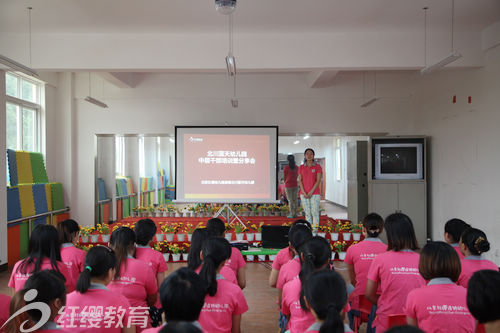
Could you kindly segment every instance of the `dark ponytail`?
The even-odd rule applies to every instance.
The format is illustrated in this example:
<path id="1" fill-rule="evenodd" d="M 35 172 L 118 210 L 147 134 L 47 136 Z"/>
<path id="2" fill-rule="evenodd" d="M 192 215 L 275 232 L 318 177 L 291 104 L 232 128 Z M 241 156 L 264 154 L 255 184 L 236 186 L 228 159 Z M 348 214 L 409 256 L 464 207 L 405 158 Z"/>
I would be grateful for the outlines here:
<path id="1" fill-rule="evenodd" d="M 59 243 L 62 244 L 67 243 L 71 243 L 73 239 L 74 236 L 80 231 L 80 227 L 76 221 L 72 219 L 66 219 L 58 224 L 57 227 L 58 232 L 59 236 Z"/>
<path id="2" fill-rule="evenodd" d="M 461 242 L 468 248 L 472 255 L 479 255 L 490 250 L 490 244 L 484 232 L 478 229 L 474 228 L 467 228 L 463 233 L 461 237 Z"/>
<path id="3" fill-rule="evenodd" d="M 364 217 L 365 218 L 361 221 L 363 226 L 366 230 L 368 238 L 369 237 L 377 237 L 382 233 L 384 226 L 384 221 L 382 217 L 378 214 L 374 213 L 371 213 Z"/>
<path id="4" fill-rule="evenodd" d="M 217 270 L 220 265 L 231 256 L 231 246 L 225 238 L 217 237 L 211 237 L 204 242 L 202 252 L 203 260 L 201 270 L 199 274 L 206 284 L 206 293 L 213 297 L 217 292 Z"/>
<path id="5" fill-rule="evenodd" d="M 120 278 L 121 264 L 126 265 L 126 263 L 129 252 L 133 247 L 135 242 L 136 237 L 134 231 L 127 227 L 120 227 L 112 232 L 110 239 L 110 244 L 115 253 L 116 257 L 116 269 L 115 278 Z"/>
<path id="6" fill-rule="evenodd" d="M 312 234 L 311 230 L 308 226 L 300 224 L 297 224 L 290 228 L 288 237 L 292 248 L 296 253 L 300 253 L 300 247 L 312 238 Z"/>
<path id="7" fill-rule="evenodd" d="M 202 249 L 204 243 L 206 239 L 210 238 L 209 231 L 205 228 L 198 228 L 194 230 L 192 236 L 191 243 L 188 256 L 187 264 L 190 269 L 195 270 L 203 263 L 200 257 L 200 253 Z"/>
<path id="8" fill-rule="evenodd" d="M 108 273 L 110 269 L 114 268 L 116 264 L 116 259 L 115 254 L 113 250 L 105 246 L 97 246 L 90 249 L 87 253 L 85 258 L 84 269 L 80 274 L 77 281 L 76 286 L 76 290 L 81 293 L 87 292 L 90 286 L 92 277 L 104 277 Z"/>
<path id="9" fill-rule="evenodd" d="M 329 243 L 325 238 L 319 236 L 315 236 L 303 245 L 300 253 L 301 265 L 301 269 L 299 276 L 301 282 L 300 301 L 301 308 L 305 311 L 308 311 L 307 307 L 304 300 L 304 286 L 306 281 L 310 274 L 328 265 L 331 251 Z"/>
<path id="10" fill-rule="evenodd" d="M 288 165 L 291 170 L 295 169 L 296 166 L 295 159 L 294 155 L 288 155 L 287 157 Z"/>
<path id="11" fill-rule="evenodd" d="M 21 263 L 18 268 L 18 271 L 24 274 L 40 272 L 42 260 L 46 258 L 50 260 L 52 270 L 59 272 L 58 262 L 61 262 L 59 236 L 56 228 L 51 225 L 44 225 L 40 224 L 35 227 L 32 232 L 28 244 L 28 256 Z M 32 271 L 28 271 L 31 264 L 35 265 Z"/>
<path id="12" fill-rule="evenodd" d="M 319 331 L 321 333 L 344 333 L 344 328 L 343 321 L 340 314 L 344 307 L 347 301 L 346 285 L 342 277 L 334 271 L 322 270 L 311 274 L 305 284 L 304 294 L 309 306 L 313 309 L 316 314 L 318 319 L 324 321 Z"/>

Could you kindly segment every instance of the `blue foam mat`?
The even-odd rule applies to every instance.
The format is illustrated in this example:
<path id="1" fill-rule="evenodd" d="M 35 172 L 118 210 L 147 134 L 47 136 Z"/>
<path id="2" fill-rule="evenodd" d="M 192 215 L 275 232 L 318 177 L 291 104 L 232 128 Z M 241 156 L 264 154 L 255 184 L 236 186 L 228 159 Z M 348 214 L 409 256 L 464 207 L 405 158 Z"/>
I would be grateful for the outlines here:
<path id="1" fill-rule="evenodd" d="M 20 203 L 19 192 L 18 188 L 14 188 L 8 187 L 7 190 L 7 220 L 9 221 L 17 219 L 22 217 L 21 208 Z"/>
<path id="2" fill-rule="evenodd" d="M 36 214 L 44 213 L 48 211 L 47 199 L 46 197 L 45 184 L 34 184 L 33 187 L 33 195 L 35 206 L 35 210 Z"/>
<path id="3" fill-rule="evenodd" d="M 8 149 L 7 148 L 7 153 L 9 172 L 9 177 L 11 186 L 13 186 L 18 185 L 18 181 L 17 166 L 16 152 L 14 150 Z"/>

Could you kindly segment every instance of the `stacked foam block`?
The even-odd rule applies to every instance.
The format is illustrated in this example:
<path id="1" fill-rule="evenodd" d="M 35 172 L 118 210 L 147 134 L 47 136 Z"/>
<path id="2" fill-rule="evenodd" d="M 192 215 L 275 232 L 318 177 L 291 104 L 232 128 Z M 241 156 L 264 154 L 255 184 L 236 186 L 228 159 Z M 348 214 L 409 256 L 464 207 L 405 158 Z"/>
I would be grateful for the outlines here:
<path id="1" fill-rule="evenodd" d="M 140 198 L 140 206 L 147 207 L 152 205 L 154 201 L 154 192 L 151 192 L 155 189 L 154 182 L 155 184 L 154 179 L 153 177 L 141 177 L 140 180 L 141 193 Z"/>
<path id="2" fill-rule="evenodd" d="M 130 216 L 130 210 L 136 206 L 135 197 L 131 196 L 129 197 L 125 197 L 129 195 L 134 194 L 132 179 L 129 177 L 116 177 L 116 192 L 118 197 L 124 197 L 117 200 L 117 206 L 116 204 L 117 214 L 117 219 L 119 220 Z"/>
<path id="3" fill-rule="evenodd" d="M 7 152 L 9 185 L 7 188 L 7 220 L 11 221 L 26 217 L 44 213 L 65 208 L 64 201 L 62 183 L 49 183 L 42 154 L 32 152 L 16 151 L 8 149 Z M 11 265 L 21 258 L 26 256 L 29 237 L 29 224 L 27 220 L 22 222 L 8 224 L 8 261 Z M 56 223 L 68 217 L 68 214 L 59 214 L 52 222 L 49 217 L 43 217 L 33 220 L 33 227 L 39 224 Z"/>
<path id="4" fill-rule="evenodd" d="M 166 189 L 168 182 L 167 176 L 165 174 L 165 170 L 163 169 L 159 169 L 158 174 L 158 204 L 162 205 L 165 204 L 166 200 Z"/>
<path id="5" fill-rule="evenodd" d="M 99 213 L 98 219 L 99 219 L 98 223 L 109 223 L 109 215 L 110 203 L 109 201 L 104 203 L 99 203 L 98 207 Z M 98 201 L 102 201 L 108 199 L 106 193 L 105 183 L 103 179 L 102 178 L 98 178 L 97 182 L 98 192 Z"/>

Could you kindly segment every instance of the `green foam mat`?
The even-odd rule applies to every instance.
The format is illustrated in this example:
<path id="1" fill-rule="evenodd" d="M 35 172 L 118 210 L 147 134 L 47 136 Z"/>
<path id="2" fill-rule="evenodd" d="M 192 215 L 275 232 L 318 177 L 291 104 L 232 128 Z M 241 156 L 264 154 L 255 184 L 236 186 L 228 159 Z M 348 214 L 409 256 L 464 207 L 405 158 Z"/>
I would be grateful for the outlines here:
<path id="1" fill-rule="evenodd" d="M 63 188 L 61 183 L 51 183 L 52 201 L 52 208 L 53 210 L 57 210 L 65 208 L 63 190 Z"/>
<path id="2" fill-rule="evenodd" d="M 280 249 L 260 248 L 249 248 L 249 250 L 243 251 L 241 251 L 241 254 L 244 255 L 276 255 L 280 250 Z"/>
<path id="3" fill-rule="evenodd" d="M 29 231 L 29 224 L 28 222 L 24 222 L 20 224 L 20 237 L 19 241 L 20 255 L 20 259 L 24 258 L 28 255 L 28 251 Z"/>
<path id="4" fill-rule="evenodd" d="M 31 152 L 30 155 L 32 170 L 33 178 L 33 182 L 37 184 L 47 183 L 49 182 L 44 163 L 43 156 L 41 153 L 35 153 Z"/>
<path id="5" fill-rule="evenodd" d="M 130 199 L 126 198 L 125 197 L 122 201 L 122 214 L 123 218 L 129 217 L 130 215 Z"/>

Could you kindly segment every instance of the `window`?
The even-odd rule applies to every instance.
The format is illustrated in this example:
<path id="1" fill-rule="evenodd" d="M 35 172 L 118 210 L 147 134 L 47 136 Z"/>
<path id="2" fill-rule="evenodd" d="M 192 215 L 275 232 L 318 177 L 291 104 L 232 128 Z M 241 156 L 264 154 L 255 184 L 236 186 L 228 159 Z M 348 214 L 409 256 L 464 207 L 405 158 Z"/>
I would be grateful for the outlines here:
<path id="1" fill-rule="evenodd" d="M 116 176 L 125 176 L 125 138 L 123 137 L 115 137 L 115 168 Z"/>
<path id="2" fill-rule="evenodd" d="M 342 162 L 341 155 L 342 157 L 341 150 L 341 139 L 336 137 L 335 142 L 335 159 L 336 169 L 335 173 L 337 182 L 338 181 L 342 181 Z"/>
<path id="3" fill-rule="evenodd" d="M 40 106 L 41 83 L 20 75 L 8 72 L 6 76 L 6 134 L 7 148 L 17 150 L 33 151 L 37 152 L 40 151 L 40 141 L 39 132 L 40 116 L 41 104 Z"/>

